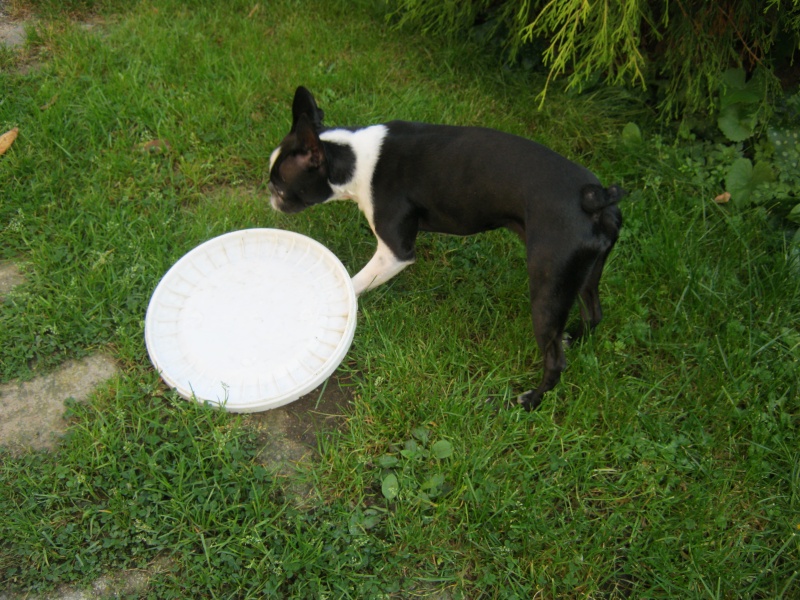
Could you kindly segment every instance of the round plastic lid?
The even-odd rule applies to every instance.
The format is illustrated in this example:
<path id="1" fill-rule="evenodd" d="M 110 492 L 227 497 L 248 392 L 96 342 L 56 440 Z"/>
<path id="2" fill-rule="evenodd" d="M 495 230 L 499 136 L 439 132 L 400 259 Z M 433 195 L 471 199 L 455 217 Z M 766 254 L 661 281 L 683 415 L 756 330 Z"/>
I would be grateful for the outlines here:
<path id="1" fill-rule="evenodd" d="M 166 383 L 185 398 L 218 405 L 232 412 L 254 412 L 280 407 L 307 394 L 329 377 L 342 361 L 352 342 L 356 324 L 357 301 L 350 277 L 339 259 L 319 242 L 298 233 L 274 229 L 250 229 L 225 234 L 201 244 L 178 260 L 157 285 L 149 304 L 145 320 L 145 340 L 150 359 Z"/>

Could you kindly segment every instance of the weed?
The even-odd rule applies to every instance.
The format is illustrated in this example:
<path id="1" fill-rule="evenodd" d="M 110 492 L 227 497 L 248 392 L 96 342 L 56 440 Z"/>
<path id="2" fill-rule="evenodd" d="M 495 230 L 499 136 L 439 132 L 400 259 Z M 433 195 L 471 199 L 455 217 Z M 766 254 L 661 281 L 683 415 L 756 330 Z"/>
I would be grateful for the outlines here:
<path id="1" fill-rule="evenodd" d="M 402 447 L 392 446 L 393 452 L 380 456 L 377 461 L 382 470 L 381 477 L 381 493 L 389 501 L 406 499 L 424 505 L 430 505 L 434 499 L 453 486 L 447 484 L 447 478 L 440 465 L 446 459 L 453 455 L 453 446 L 448 440 L 439 440 L 428 446 L 430 433 L 427 429 L 419 427 L 412 430 L 412 438 L 404 442 Z"/>

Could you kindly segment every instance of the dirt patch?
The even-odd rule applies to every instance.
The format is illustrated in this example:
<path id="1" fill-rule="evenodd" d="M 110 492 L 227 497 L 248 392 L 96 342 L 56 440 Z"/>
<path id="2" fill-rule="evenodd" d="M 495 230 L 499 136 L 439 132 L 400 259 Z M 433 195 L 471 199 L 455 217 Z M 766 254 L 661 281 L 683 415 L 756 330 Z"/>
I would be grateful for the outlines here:
<path id="1" fill-rule="evenodd" d="M 44 595 L 16 594 L 6 595 L 0 592 L 0 600 L 96 600 L 112 598 L 143 597 L 153 576 L 170 568 L 170 559 L 158 559 L 146 570 L 126 570 L 102 576 L 95 581 L 89 588 L 82 588 L 67 586 L 62 586 L 55 591 Z"/>
<path id="2" fill-rule="evenodd" d="M 247 424 L 261 430 L 280 429 L 282 435 L 296 443 L 317 451 L 317 436 L 341 426 L 345 420 L 344 409 L 353 397 L 348 388 L 335 377 L 331 377 L 322 385 L 296 401 L 279 408 L 258 413 L 252 413 L 247 416 Z"/>
<path id="3" fill-rule="evenodd" d="M 26 38 L 25 28 L 23 24 L 11 22 L 0 22 L 0 45 L 9 48 L 15 48 L 24 45 Z"/>
<path id="4" fill-rule="evenodd" d="M 25 282 L 25 279 L 20 269 L 15 263 L 8 261 L 0 261 L 0 302 L 3 302 L 8 293 L 15 287 Z"/>
<path id="5" fill-rule="evenodd" d="M 0 0 L 0 46 L 4 46 L 11 49 L 24 45 L 26 39 L 25 22 L 11 18 L 15 12 L 12 7 L 8 6 L 7 2 Z"/>
<path id="6" fill-rule="evenodd" d="M 38 28 L 42 22 L 35 15 L 32 9 L 21 2 L 6 2 L 0 0 L 0 48 L 7 48 L 16 54 L 14 73 L 24 76 L 41 68 L 41 50 L 36 43 L 26 46 L 28 38 L 26 30 Z M 89 14 L 80 20 L 71 20 L 73 24 L 81 30 L 95 34 L 103 35 L 103 26 L 107 24 L 104 19 L 95 15 Z M 60 22 L 56 26 L 60 28 L 64 26 Z M 52 26 L 49 21 L 46 26 Z"/>
<path id="7" fill-rule="evenodd" d="M 26 382 L 16 382 L 0 385 L 0 412 L 3 416 L 0 422 L 0 446 L 8 447 L 15 453 L 26 449 L 49 450 L 53 449 L 57 440 L 65 432 L 67 423 L 64 417 L 64 401 L 69 398 L 81 401 L 86 400 L 95 387 L 116 374 L 118 368 L 110 357 L 100 354 L 77 361 L 69 361 L 53 372 Z"/>
<path id="8" fill-rule="evenodd" d="M 338 378 L 330 377 L 327 382 L 302 398 L 288 405 L 272 410 L 247 415 L 244 422 L 246 426 L 253 428 L 257 431 L 260 448 L 258 460 L 278 475 L 287 477 L 287 493 L 298 499 L 308 498 L 312 491 L 312 486 L 291 477 L 296 471 L 296 463 L 313 458 L 317 452 L 319 438 L 328 434 L 345 425 L 345 407 L 350 403 L 352 396 L 348 388 Z"/>
<path id="9" fill-rule="evenodd" d="M 34 49 L 26 45 L 28 38 L 26 29 L 34 26 L 34 22 L 24 8 L 15 3 L 10 6 L 0 0 L 0 49 L 6 49 L 13 52 L 15 56 L 14 62 L 15 66 L 10 71 L 23 76 L 40 67 L 35 57 L 37 53 Z"/>

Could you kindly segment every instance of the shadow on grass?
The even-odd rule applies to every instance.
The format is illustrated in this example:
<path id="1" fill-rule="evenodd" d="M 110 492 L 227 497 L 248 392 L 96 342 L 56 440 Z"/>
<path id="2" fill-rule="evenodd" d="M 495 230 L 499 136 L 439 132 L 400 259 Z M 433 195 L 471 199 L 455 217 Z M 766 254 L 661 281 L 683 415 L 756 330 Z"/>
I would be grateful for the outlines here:
<path id="1" fill-rule="evenodd" d="M 340 380 L 333 376 L 320 386 L 296 401 L 282 407 L 248 415 L 244 419 L 244 425 L 256 431 L 257 461 L 279 477 L 286 478 L 286 491 L 288 496 L 299 502 L 314 500 L 314 484 L 297 475 L 297 465 L 316 458 L 319 438 L 330 434 L 345 425 L 345 406 L 350 403 L 352 396 L 348 388 L 343 386 Z"/>

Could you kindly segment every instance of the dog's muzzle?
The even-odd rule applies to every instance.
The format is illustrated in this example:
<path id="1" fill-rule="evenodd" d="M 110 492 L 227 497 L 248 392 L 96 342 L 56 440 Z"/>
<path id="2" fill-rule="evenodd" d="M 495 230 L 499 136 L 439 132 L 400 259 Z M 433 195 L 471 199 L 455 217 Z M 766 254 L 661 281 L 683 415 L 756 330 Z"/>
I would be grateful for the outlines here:
<path id="1" fill-rule="evenodd" d="M 268 187 L 270 194 L 270 203 L 273 208 L 278 211 L 283 211 L 282 205 L 283 203 L 283 197 L 280 191 L 271 183 L 269 183 Z"/>

